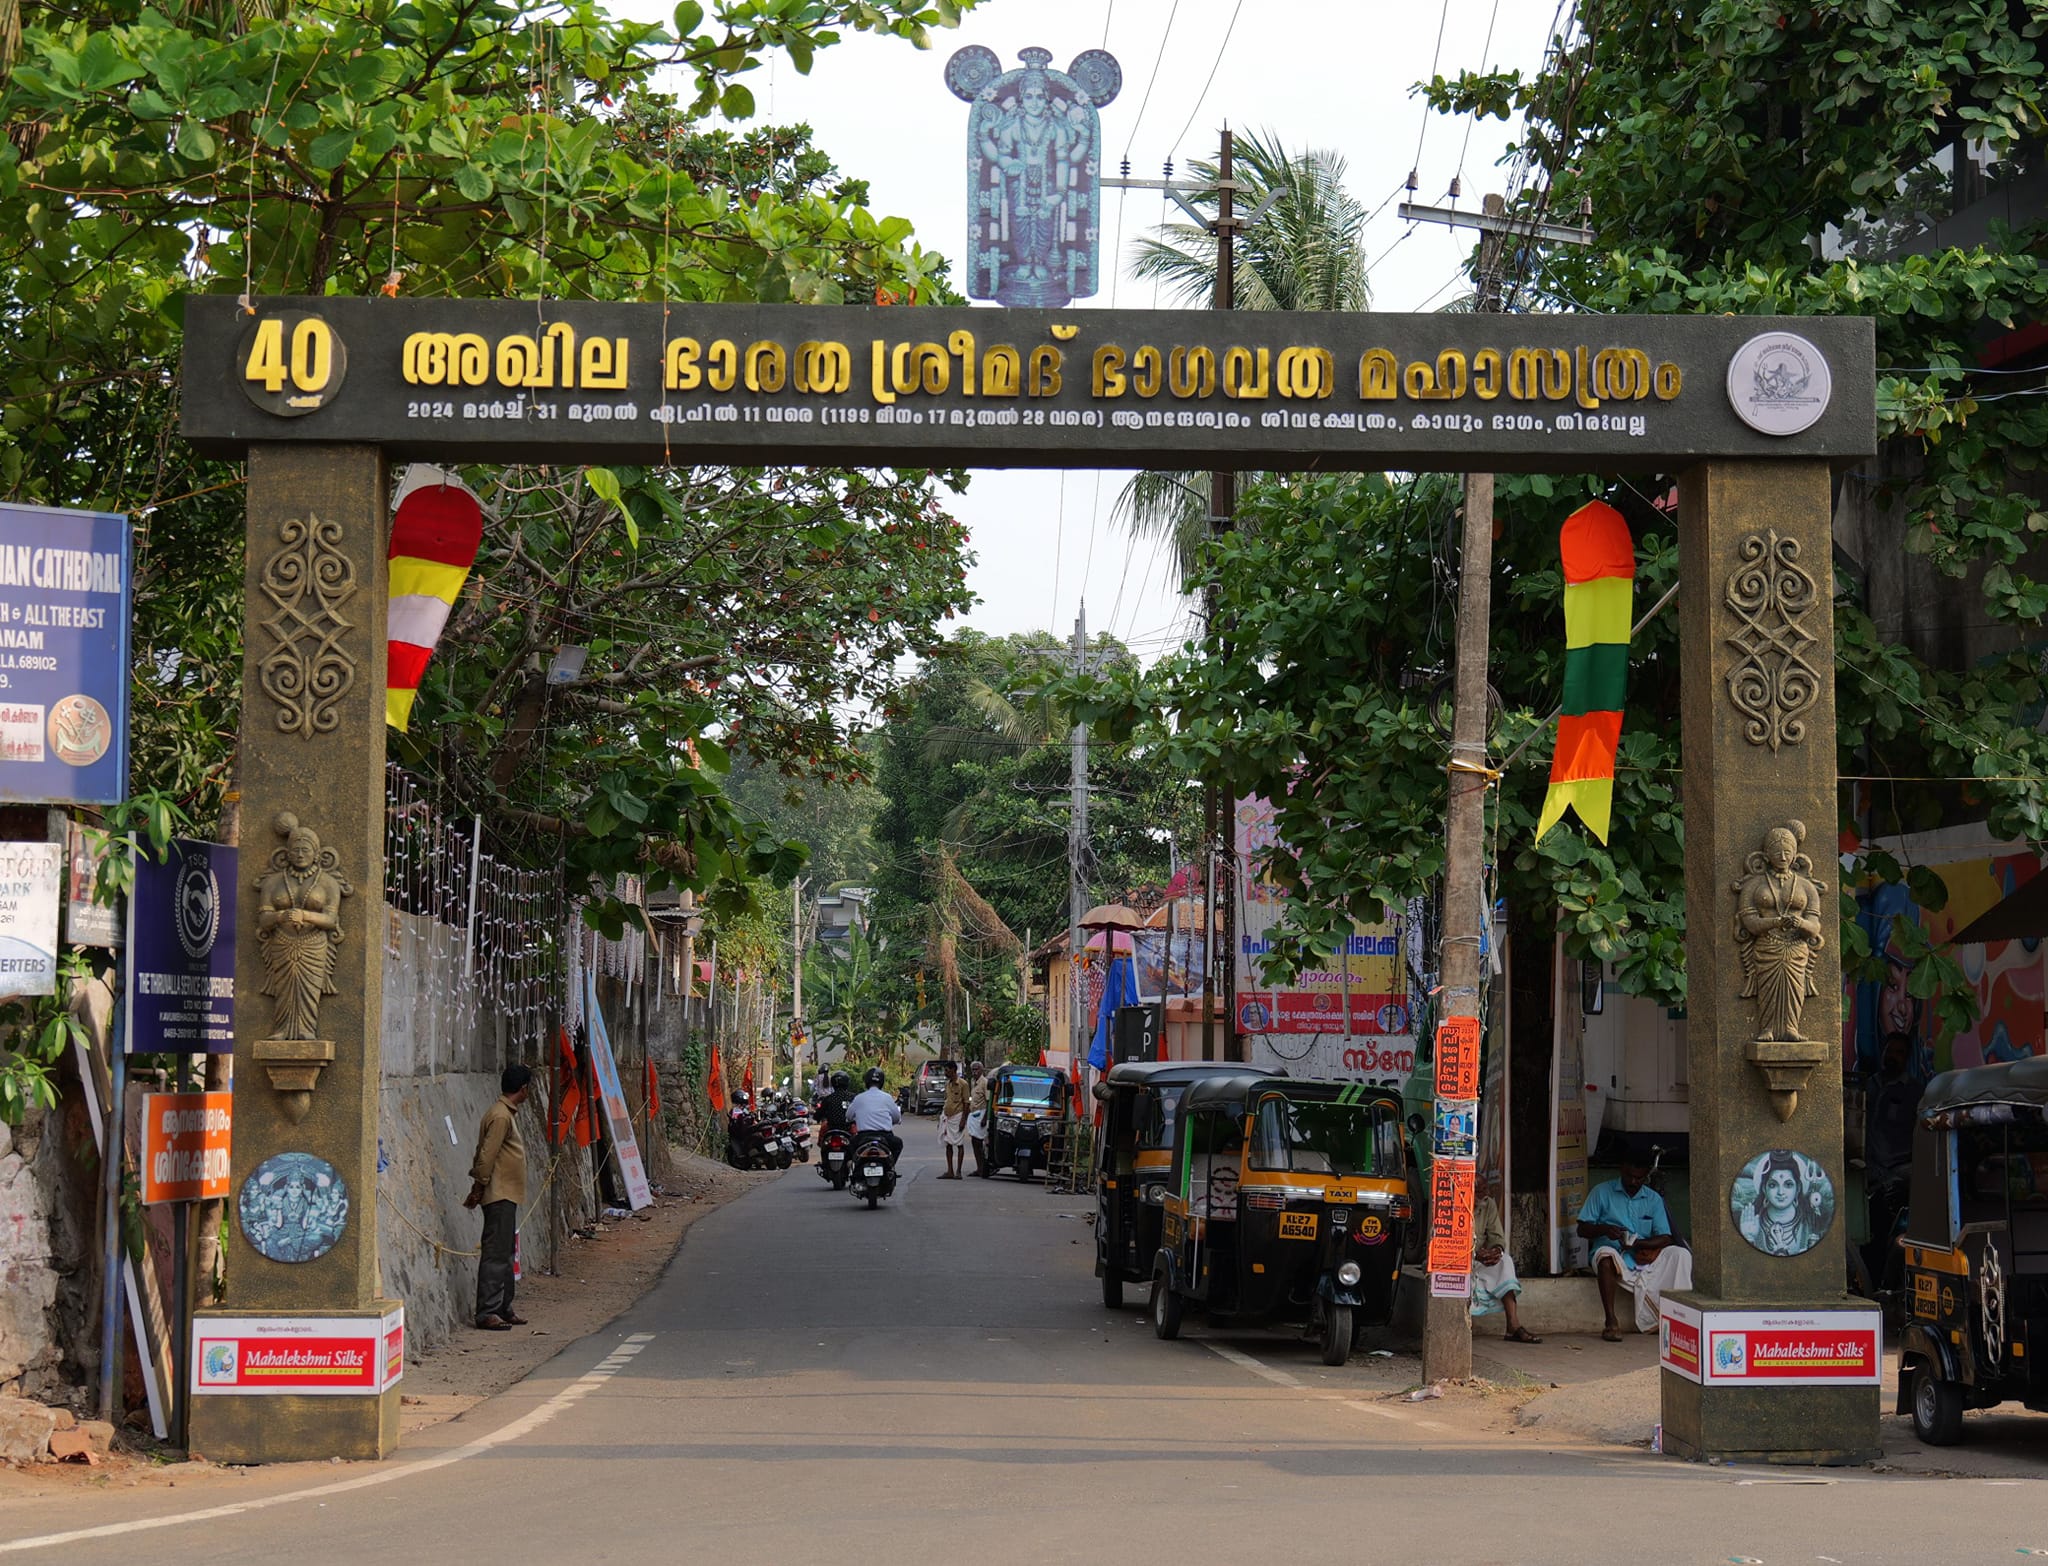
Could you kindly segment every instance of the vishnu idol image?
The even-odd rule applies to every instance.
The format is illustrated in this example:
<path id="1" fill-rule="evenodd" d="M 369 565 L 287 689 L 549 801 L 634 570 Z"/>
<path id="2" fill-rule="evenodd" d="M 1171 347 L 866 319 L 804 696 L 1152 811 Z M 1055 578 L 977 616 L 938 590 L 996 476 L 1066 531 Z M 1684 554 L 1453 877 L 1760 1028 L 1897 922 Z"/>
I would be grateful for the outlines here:
<path id="1" fill-rule="evenodd" d="M 996 53 L 976 44 L 957 51 L 945 67 L 948 88 L 971 106 L 968 131 L 968 295 L 1009 306 L 1055 308 L 1097 293 L 1102 145 L 1098 110 L 1114 99 L 1121 87 L 1121 70 L 1114 58 L 1102 50 L 1084 51 L 1063 71 L 1051 69 L 1051 51 L 1034 47 L 1021 50 L 1022 67 L 1005 72 Z"/>

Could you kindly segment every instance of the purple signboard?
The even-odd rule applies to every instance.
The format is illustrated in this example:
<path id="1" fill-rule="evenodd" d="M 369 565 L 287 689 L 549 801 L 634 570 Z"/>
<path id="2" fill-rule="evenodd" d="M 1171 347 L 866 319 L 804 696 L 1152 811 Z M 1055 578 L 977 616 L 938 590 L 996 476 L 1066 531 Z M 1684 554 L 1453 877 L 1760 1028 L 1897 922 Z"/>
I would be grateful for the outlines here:
<path id="1" fill-rule="evenodd" d="M 125 798 L 127 781 L 131 534 L 127 517 L 111 514 L 0 504 L 0 802 L 114 804 Z"/>
<path id="2" fill-rule="evenodd" d="M 237 851 L 231 847 L 180 838 L 171 840 L 164 862 L 154 862 L 137 851 L 134 886 L 129 901 L 129 973 L 126 1048 L 129 1053 L 227 1053 L 232 1051 L 235 980 L 234 904 Z"/>

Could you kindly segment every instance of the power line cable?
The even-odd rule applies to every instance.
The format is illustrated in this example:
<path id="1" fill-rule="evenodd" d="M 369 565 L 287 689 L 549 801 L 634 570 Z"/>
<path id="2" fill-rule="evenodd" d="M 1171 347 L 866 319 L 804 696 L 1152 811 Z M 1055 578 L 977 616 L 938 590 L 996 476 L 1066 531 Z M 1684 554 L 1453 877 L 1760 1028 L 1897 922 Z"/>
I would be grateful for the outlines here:
<path id="1" fill-rule="evenodd" d="M 1174 0 L 1173 6 L 1163 30 L 1151 74 L 1123 154 L 1127 162 L 1150 100 L 1177 15 L 1180 0 Z"/>
<path id="2" fill-rule="evenodd" d="M 1186 122 L 1172 144 L 1172 150 L 1177 152 L 1192 126 L 1213 84 L 1243 6 L 1243 0 L 1237 0 L 1211 68 Z"/>
<path id="3" fill-rule="evenodd" d="M 1449 0 L 1442 0 L 1438 32 L 1430 70 L 1430 77 L 1433 81 L 1437 75 L 1448 16 Z M 1425 101 L 1422 110 L 1416 150 L 1411 170 L 1419 170 L 1431 110 Z"/>

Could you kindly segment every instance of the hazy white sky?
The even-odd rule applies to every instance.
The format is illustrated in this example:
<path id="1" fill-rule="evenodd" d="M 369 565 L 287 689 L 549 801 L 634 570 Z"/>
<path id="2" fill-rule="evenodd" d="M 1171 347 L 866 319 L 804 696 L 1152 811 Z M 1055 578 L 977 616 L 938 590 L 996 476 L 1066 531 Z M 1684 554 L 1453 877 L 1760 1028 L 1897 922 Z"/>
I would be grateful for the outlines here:
<path id="1" fill-rule="evenodd" d="M 934 32 L 932 49 L 921 53 L 899 40 L 857 36 L 817 55 L 811 76 L 798 76 L 785 57 L 751 79 L 763 119 L 808 125 L 846 173 L 869 180 L 874 211 L 911 218 L 923 246 L 957 258 L 964 245 L 966 108 L 943 83 L 945 59 L 968 43 L 991 47 L 1010 68 L 1024 46 L 1043 45 L 1060 67 L 1084 49 L 1107 47 L 1124 69 L 1123 91 L 1102 113 L 1104 143 L 1117 156 L 1127 148 L 1134 176 L 1157 177 L 1166 158 L 1214 157 L 1220 125 L 1274 133 L 1288 148 L 1330 148 L 1346 160 L 1351 191 L 1376 209 L 1418 168 L 1420 201 L 1445 205 L 1451 179 L 1463 172 L 1463 206 L 1499 187 L 1508 127 L 1428 115 L 1409 89 L 1435 71 L 1537 65 L 1562 8 L 1553 0 L 1111 0 L 985 0 L 956 30 Z M 969 582 L 982 599 L 967 621 L 992 635 L 1046 628 L 1067 634 L 1084 595 L 1091 630 L 1111 629 L 1148 659 L 1176 644 L 1187 628 L 1173 569 L 1161 550 L 1116 528 L 1109 511 L 1126 473 L 984 472 L 955 504 L 979 558 Z M 1367 232 L 1376 307 L 1394 312 L 1434 308 L 1456 293 L 1473 239 L 1468 231 L 1399 222 L 1390 200 Z M 1134 238 L 1163 217 L 1159 195 L 1103 192 L 1104 247 L 1126 255 Z M 1151 307 L 1177 303 L 1123 276 L 1087 304 Z M 661 0 L 615 0 L 622 13 L 665 18 Z"/>

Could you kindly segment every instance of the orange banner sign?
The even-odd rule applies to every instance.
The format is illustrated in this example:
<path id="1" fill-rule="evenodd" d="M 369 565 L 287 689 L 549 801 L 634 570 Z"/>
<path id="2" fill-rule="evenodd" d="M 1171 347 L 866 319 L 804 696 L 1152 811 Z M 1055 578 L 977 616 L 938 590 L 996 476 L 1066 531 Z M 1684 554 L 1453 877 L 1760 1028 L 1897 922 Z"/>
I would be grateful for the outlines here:
<path id="1" fill-rule="evenodd" d="M 1438 1024 L 1435 1045 L 1435 1095 L 1444 1099 L 1476 1099 L 1480 1092 L 1480 1029 L 1477 1017 L 1448 1017 Z"/>
<path id="2" fill-rule="evenodd" d="M 143 1119 L 142 1198 L 144 1205 L 225 1198 L 229 1190 L 232 1104 L 231 1091 L 145 1094 Z"/>
<path id="3" fill-rule="evenodd" d="M 1432 1165 L 1431 1228 L 1428 1255 L 1428 1270 L 1433 1273 L 1468 1274 L 1472 1263 L 1475 1166 L 1471 1161 L 1438 1158 Z"/>

